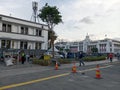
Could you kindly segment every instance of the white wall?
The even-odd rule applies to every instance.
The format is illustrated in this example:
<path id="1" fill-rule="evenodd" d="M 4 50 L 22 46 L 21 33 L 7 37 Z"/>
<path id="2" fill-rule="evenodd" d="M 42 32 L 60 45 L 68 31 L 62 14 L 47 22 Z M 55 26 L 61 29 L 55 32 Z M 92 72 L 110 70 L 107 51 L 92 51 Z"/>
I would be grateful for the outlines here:
<path id="1" fill-rule="evenodd" d="M 19 49 L 18 42 L 19 41 L 14 41 L 14 47 L 15 49 Z"/>
<path id="2" fill-rule="evenodd" d="M 34 28 L 29 28 L 28 33 L 29 31 L 29 35 L 34 35 Z"/>
<path id="3" fill-rule="evenodd" d="M 30 46 L 30 49 L 35 49 L 34 46 L 35 43 L 33 42 L 28 42 L 28 50 Z"/>
<path id="4" fill-rule="evenodd" d="M 17 33 L 18 31 L 18 26 L 13 24 L 12 23 L 12 27 L 10 28 L 12 28 L 12 32 L 13 32 Z"/>
<path id="5" fill-rule="evenodd" d="M 37 41 L 43 41 L 44 43 L 44 38 L 42 37 L 31 36 L 18 34 L 10 33 L 1 32 L 0 35 L 0 37 L 5 38 L 13 39 L 24 40 Z"/>
<path id="6" fill-rule="evenodd" d="M 108 54 L 110 52 L 110 48 L 109 43 L 107 40 L 106 51 Z"/>
<path id="7" fill-rule="evenodd" d="M 43 49 L 47 50 L 48 48 L 48 31 L 44 30 L 42 31 L 42 35 L 44 35 L 44 43 L 42 43 L 42 49 Z"/>

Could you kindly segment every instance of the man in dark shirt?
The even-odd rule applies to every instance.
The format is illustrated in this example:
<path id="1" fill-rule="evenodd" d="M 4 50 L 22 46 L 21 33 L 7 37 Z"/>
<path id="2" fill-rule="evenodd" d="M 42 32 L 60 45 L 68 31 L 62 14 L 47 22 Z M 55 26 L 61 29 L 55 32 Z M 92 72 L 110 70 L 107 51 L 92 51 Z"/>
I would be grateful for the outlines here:
<path id="1" fill-rule="evenodd" d="M 83 55 L 81 51 L 79 54 L 79 58 L 78 56 L 79 60 L 79 66 L 83 65 L 84 67 L 85 65 L 85 64 L 82 58 L 83 58 Z"/>

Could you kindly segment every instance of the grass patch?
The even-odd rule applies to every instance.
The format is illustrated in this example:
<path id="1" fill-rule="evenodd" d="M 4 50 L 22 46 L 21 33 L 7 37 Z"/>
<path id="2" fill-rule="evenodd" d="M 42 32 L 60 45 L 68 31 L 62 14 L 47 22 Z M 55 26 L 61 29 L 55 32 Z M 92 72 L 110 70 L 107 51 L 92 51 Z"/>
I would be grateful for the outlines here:
<path id="1" fill-rule="evenodd" d="M 50 65 L 50 60 L 39 60 L 35 59 L 34 61 L 33 59 L 33 64 L 37 64 L 42 66 L 46 66 Z"/>
<path id="2" fill-rule="evenodd" d="M 62 64 L 68 64 L 72 62 L 72 60 L 68 59 L 59 59 L 58 61 Z"/>
<path id="3" fill-rule="evenodd" d="M 83 57 L 83 60 L 86 61 L 96 61 L 105 60 L 106 58 L 106 56 L 86 56 L 88 57 Z"/>

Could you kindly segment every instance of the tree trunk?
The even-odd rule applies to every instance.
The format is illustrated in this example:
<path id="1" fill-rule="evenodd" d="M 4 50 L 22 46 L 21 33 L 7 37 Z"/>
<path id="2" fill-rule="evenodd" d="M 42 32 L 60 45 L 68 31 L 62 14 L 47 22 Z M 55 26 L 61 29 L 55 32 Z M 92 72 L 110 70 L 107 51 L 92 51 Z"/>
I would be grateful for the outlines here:
<path id="1" fill-rule="evenodd" d="M 53 39 L 52 46 L 52 55 L 54 59 L 54 41 Z"/>

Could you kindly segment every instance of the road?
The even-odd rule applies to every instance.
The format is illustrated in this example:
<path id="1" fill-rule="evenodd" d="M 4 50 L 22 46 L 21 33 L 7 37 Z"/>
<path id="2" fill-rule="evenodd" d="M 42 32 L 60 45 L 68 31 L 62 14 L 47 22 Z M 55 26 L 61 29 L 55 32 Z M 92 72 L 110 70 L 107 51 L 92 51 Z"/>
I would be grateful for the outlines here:
<path id="1" fill-rule="evenodd" d="M 59 68 L 59 70 L 49 69 L 51 70 L 45 70 L 41 72 L 28 73 L 16 75 L 8 76 L 0 78 L 0 90 L 119 90 L 120 88 L 120 62 L 113 62 L 115 63 L 100 64 L 100 74 L 102 79 L 97 79 L 95 78 L 96 74 L 96 65 L 92 65 L 81 67 L 77 67 L 77 73 L 71 73 L 71 67 L 69 68 Z M 84 75 L 83 73 L 84 71 Z"/>

